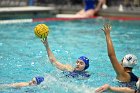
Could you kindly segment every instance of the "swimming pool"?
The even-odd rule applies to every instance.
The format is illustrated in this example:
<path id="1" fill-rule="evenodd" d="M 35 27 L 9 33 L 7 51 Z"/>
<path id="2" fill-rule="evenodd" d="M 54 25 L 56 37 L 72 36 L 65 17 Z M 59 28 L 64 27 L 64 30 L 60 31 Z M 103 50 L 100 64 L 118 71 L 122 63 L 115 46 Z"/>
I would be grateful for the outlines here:
<path id="1" fill-rule="evenodd" d="M 0 89 L 1 93 L 25 93 L 23 92 L 32 93 L 91 93 L 91 91 L 105 83 L 108 83 L 115 86 L 115 73 L 108 58 L 105 38 L 104 34 L 101 30 L 103 23 L 108 22 L 108 20 L 102 19 L 88 19 L 86 20 L 60 21 L 36 22 L 31 23 L 9 24 L 0 24 L 0 61 L 0 82 L 1 84 L 5 83 L 9 83 L 25 81 L 30 81 L 33 77 L 38 76 L 47 76 L 46 80 L 43 84 L 44 88 L 40 85 L 36 87 L 27 87 L 19 89 Z M 38 38 L 34 36 L 33 27 L 40 23 L 46 23 L 50 28 L 50 32 L 48 38 L 49 43 L 50 47 L 57 58 L 60 62 L 64 63 L 68 63 L 74 66 L 76 61 L 79 56 L 84 55 L 90 58 L 90 68 L 87 70 L 91 73 L 91 77 L 87 80 L 80 80 L 63 78 L 64 75 L 51 64 L 50 63 L 47 57 L 45 48 Z M 111 34 L 116 52 L 117 58 L 121 60 L 126 53 L 131 53 L 135 54 L 138 58 L 139 61 L 140 57 L 140 21 L 117 21 L 109 20 L 113 27 Z M 134 70 L 133 70 L 136 75 L 140 76 L 140 61 Z"/>

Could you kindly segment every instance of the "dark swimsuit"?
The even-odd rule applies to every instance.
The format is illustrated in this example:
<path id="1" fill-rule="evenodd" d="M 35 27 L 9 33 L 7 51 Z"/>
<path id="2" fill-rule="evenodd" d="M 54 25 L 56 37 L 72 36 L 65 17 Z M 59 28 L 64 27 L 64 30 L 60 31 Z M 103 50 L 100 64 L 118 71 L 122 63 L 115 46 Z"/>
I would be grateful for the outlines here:
<path id="1" fill-rule="evenodd" d="M 128 72 L 131 78 L 131 81 L 129 82 L 136 81 L 137 82 L 138 81 L 138 77 L 131 72 Z"/>
<path id="2" fill-rule="evenodd" d="M 90 77 L 90 74 L 84 71 L 75 71 L 75 70 L 72 72 L 68 72 L 66 75 L 66 77 L 70 77 L 74 78 L 81 77 L 87 78 Z"/>
<path id="3" fill-rule="evenodd" d="M 130 78 L 130 82 L 119 82 L 122 83 L 118 85 L 121 87 L 131 87 L 133 89 L 137 89 L 136 86 L 136 82 L 138 81 L 138 77 L 131 72 L 128 72 L 128 75 L 129 73 L 131 80 Z"/>
<path id="4" fill-rule="evenodd" d="M 94 8 L 95 0 L 84 0 L 85 6 L 85 11 L 89 10 L 90 9 L 94 9 L 95 7 Z"/>

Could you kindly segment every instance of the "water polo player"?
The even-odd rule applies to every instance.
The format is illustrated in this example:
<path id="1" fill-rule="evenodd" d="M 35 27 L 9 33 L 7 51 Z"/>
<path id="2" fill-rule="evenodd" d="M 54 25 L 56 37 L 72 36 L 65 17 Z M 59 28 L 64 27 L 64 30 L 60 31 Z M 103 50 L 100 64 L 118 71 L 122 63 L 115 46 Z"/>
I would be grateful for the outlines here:
<path id="1" fill-rule="evenodd" d="M 110 24 L 106 24 L 105 26 L 104 24 L 104 28 L 103 30 L 105 34 L 107 44 L 108 54 L 109 57 L 113 67 L 117 75 L 116 79 L 117 78 L 123 85 L 121 86 L 126 87 L 130 86 L 128 87 L 130 87 L 134 85 L 136 85 L 134 84 L 138 81 L 138 77 L 137 76 L 133 74 L 132 70 L 137 63 L 137 58 L 136 56 L 132 54 L 128 54 L 123 58 L 121 63 L 119 63 L 118 58 L 117 60 L 113 45 L 110 34 L 111 28 Z"/>
<path id="2" fill-rule="evenodd" d="M 67 64 L 63 64 L 61 63 L 57 60 L 49 47 L 48 41 L 47 38 L 44 40 L 42 40 L 43 43 L 47 51 L 48 57 L 51 63 L 52 63 L 59 69 L 63 71 L 65 71 L 70 72 L 65 76 L 72 77 L 76 77 L 80 76 L 84 77 L 88 77 L 91 75 L 89 73 L 84 70 L 88 69 L 89 65 L 89 59 L 87 57 L 83 56 L 79 57 L 76 62 L 76 66 L 74 69 L 71 65 Z"/>

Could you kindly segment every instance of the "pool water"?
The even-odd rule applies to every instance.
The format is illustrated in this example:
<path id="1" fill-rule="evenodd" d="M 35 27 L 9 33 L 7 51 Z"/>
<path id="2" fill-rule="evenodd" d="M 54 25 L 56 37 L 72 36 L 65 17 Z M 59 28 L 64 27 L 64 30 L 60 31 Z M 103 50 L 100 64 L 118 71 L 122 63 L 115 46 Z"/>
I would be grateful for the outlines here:
<path id="1" fill-rule="evenodd" d="M 106 21 L 112 23 L 112 28 L 111 35 L 114 45 L 117 57 L 121 61 L 124 55 L 130 53 L 135 54 L 138 58 L 139 61 L 140 57 L 140 21 L 115 21 L 103 19 L 88 19 L 86 20 L 64 21 L 56 21 L 27 23 L 15 24 L 0 24 L 0 84 L 19 82 L 23 82 L 30 81 L 33 77 L 38 76 L 46 76 L 45 82 L 38 86 L 20 88 L 15 90 L 14 88 L 8 89 L 0 88 L 1 93 L 26 93 L 24 92 L 31 93 L 94 93 L 94 89 L 106 83 L 108 83 L 112 85 L 116 85 L 115 77 L 116 75 L 113 69 L 108 56 L 104 32 L 101 29 Z M 49 62 L 45 48 L 40 40 L 34 34 L 33 30 L 35 26 L 40 23 L 44 23 L 48 25 L 50 29 L 50 32 L 48 38 L 51 50 L 52 50 L 58 60 L 62 63 L 66 64 L 70 64 L 74 67 L 76 61 L 79 56 L 83 55 L 87 56 L 90 60 L 90 66 L 88 70 L 91 74 L 91 78 L 84 80 L 80 80 L 62 77 L 64 76 L 61 71 L 57 69 Z M 140 61 L 133 71 L 138 76 L 140 76 Z"/>

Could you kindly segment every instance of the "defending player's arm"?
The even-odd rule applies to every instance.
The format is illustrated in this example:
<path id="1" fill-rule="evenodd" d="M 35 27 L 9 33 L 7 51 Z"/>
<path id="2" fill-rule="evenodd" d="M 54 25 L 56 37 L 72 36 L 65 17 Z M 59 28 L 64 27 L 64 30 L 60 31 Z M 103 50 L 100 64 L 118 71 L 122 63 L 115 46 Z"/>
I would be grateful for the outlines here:
<path id="1" fill-rule="evenodd" d="M 43 41 L 42 41 L 44 45 L 46 48 L 47 52 L 50 62 L 54 64 L 57 68 L 63 71 L 65 70 L 70 71 L 71 71 L 73 70 L 72 66 L 68 65 L 65 65 L 61 63 L 58 61 L 57 60 L 49 47 L 48 41 L 47 38 Z"/>
<path id="2" fill-rule="evenodd" d="M 115 51 L 113 45 L 110 34 L 111 28 L 110 24 L 106 24 L 105 26 L 104 24 L 104 29 L 101 29 L 104 31 L 106 38 L 107 45 L 108 55 L 110 59 L 114 69 L 116 71 L 117 75 L 122 76 L 124 73 L 125 75 L 125 73 L 122 66 L 120 65 L 116 57 Z"/>

